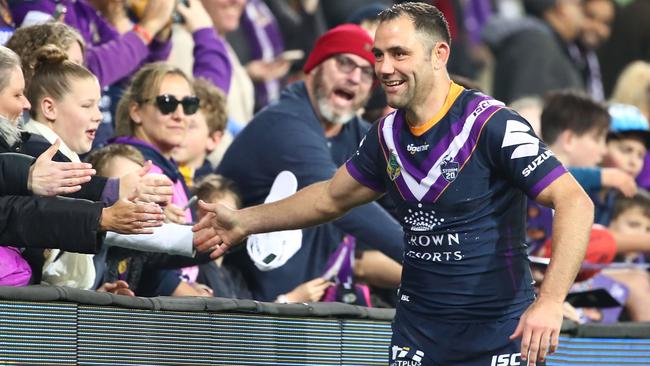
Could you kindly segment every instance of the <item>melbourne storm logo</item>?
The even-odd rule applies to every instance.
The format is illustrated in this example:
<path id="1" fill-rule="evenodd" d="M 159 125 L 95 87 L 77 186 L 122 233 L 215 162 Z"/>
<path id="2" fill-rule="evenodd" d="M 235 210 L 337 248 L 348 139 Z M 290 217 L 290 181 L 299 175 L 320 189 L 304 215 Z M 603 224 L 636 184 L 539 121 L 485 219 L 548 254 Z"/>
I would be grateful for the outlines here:
<path id="1" fill-rule="evenodd" d="M 459 168 L 459 163 L 454 161 L 453 162 L 453 158 L 448 155 L 443 159 L 443 162 L 440 167 L 441 173 L 444 179 L 448 181 L 449 183 L 453 182 L 456 178 L 458 174 Z"/>
<path id="2" fill-rule="evenodd" d="M 421 232 L 430 231 L 437 226 L 441 225 L 444 221 L 444 217 L 439 219 L 434 216 L 436 212 L 432 211 L 426 212 L 421 210 L 415 211 L 408 209 L 409 215 L 403 218 L 405 223 L 411 226 L 411 230 Z M 422 208 L 422 204 L 418 204 L 418 208 Z"/>

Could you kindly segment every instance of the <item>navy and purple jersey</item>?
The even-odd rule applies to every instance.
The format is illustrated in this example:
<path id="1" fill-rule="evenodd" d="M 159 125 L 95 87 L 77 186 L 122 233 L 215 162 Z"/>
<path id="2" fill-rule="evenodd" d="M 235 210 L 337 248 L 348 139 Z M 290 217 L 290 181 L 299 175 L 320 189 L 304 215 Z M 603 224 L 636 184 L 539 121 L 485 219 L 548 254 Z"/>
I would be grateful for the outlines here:
<path id="1" fill-rule="evenodd" d="M 454 83 L 440 113 L 425 125 L 413 128 L 406 123 L 404 111 L 397 110 L 375 123 L 361 143 L 357 152 L 346 164 L 348 172 L 360 183 L 376 191 L 388 194 L 396 204 L 405 239 L 402 281 L 398 309 L 427 318 L 463 322 L 499 320 L 518 317 L 534 298 L 525 241 L 526 196 L 533 198 L 566 171 L 546 145 L 537 138 L 528 123 L 519 115 L 492 98 L 473 90 L 466 90 Z"/>

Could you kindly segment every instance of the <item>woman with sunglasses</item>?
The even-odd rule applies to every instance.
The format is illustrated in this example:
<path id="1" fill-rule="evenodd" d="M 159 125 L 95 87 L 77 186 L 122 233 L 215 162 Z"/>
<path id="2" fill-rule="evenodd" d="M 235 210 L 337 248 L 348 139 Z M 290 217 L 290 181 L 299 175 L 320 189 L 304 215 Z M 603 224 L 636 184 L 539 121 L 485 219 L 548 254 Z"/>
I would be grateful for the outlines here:
<path id="1" fill-rule="evenodd" d="M 124 93 L 118 105 L 116 115 L 116 133 L 118 137 L 112 140 L 113 143 L 124 143 L 134 146 L 144 155 L 145 159 L 152 161 L 154 165 L 151 171 L 165 174 L 173 183 L 172 209 L 166 209 L 166 213 L 172 221 L 185 223 L 192 222 L 192 211 L 187 207 L 189 192 L 177 165 L 171 156 L 174 148 L 180 145 L 185 136 L 188 124 L 188 116 L 196 113 L 199 107 L 199 99 L 195 96 L 190 80 L 180 69 L 164 63 L 152 63 L 144 67 L 134 75 L 131 84 Z"/>

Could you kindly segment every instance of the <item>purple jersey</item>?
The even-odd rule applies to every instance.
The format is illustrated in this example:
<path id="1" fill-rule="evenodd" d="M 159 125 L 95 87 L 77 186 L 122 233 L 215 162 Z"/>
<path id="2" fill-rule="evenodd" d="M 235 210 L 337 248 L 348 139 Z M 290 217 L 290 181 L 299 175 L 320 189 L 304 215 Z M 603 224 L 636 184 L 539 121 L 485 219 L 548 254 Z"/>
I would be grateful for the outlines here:
<path id="1" fill-rule="evenodd" d="M 357 180 L 371 189 L 389 194 L 396 203 L 400 221 L 405 233 L 404 267 L 398 309 L 425 318 L 464 322 L 517 318 L 534 298 L 525 241 L 526 195 L 533 198 L 566 171 L 553 154 L 534 134 L 529 124 L 521 117 L 500 102 L 478 92 L 453 85 L 438 119 L 428 122 L 429 128 L 417 130 L 409 127 L 401 110 L 396 111 L 374 124 L 356 153 L 346 164 L 348 172 Z"/>

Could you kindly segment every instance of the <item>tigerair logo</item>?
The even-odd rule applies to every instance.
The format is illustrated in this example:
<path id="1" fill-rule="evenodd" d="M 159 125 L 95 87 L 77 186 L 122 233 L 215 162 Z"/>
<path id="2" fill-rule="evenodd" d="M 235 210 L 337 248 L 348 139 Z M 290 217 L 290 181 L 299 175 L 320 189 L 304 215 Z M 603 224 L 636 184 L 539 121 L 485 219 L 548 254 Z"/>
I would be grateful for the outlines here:
<path id="1" fill-rule="evenodd" d="M 391 349 L 391 361 L 390 366 L 422 366 L 422 359 L 424 356 L 424 352 L 420 350 L 416 350 L 411 348 L 407 346 L 403 347 L 393 345 Z"/>
<path id="2" fill-rule="evenodd" d="M 411 153 L 412 154 L 414 154 L 418 152 L 427 151 L 429 148 L 429 144 L 425 143 L 424 145 L 417 146 L 413 144 L 408 144 L 407 147 L 407 151 Z"/>
<path id="3" fill-rule="evenodd" d="M 506 124 L 506 129 L 501 148 L 512 146 L 517 146 L 511 155 L 511 159 L 515 159 L 520 158 L 534 156 L 538 155 L 539 151 L 539 145 L 540 141 L 534 136 L 528 133 L 530 131 L 530 127 L 523 123 L 515 120 L 508 120 Z"/>

